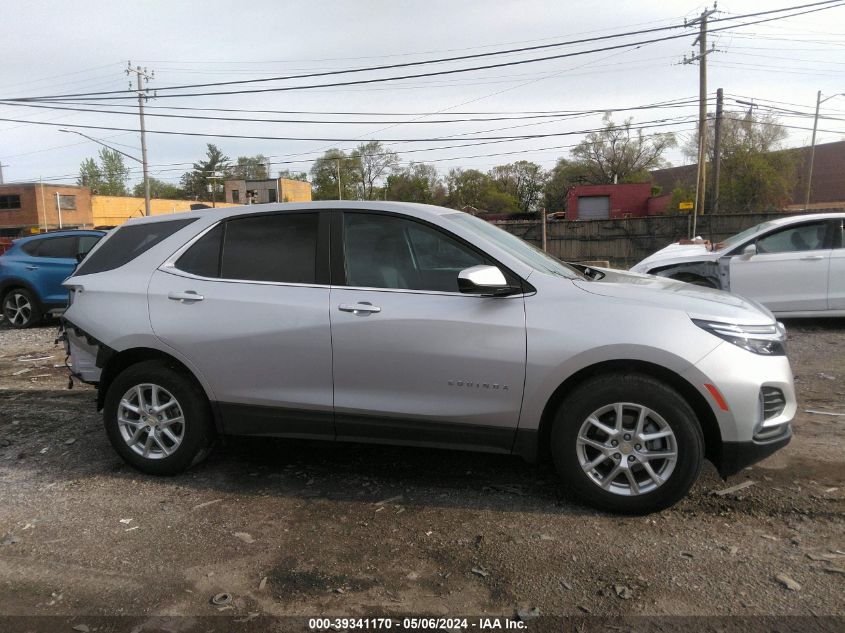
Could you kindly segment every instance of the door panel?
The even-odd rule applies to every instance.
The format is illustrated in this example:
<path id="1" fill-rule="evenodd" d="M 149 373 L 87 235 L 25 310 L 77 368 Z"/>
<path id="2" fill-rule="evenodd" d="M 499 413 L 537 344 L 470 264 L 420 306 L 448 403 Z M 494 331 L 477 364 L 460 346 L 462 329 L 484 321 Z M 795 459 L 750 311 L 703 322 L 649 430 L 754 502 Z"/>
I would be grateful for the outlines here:
<path id="1" fill-rule="evenodd" d="M 337 438 L 386 438 L 413 443 L 437 444 L 446 441 L 509 450 L 518 423 L 524 382 L 526 349 L 524 305 L 522 297 L 494 298 L 426 293 L 333 288 L 330 294 Z M 381 309 L 377 312 L 353 313 L 339 310 L 340 305 L 366 303 Z M 477 437 L 471 427 L 480 427 Z"/>
<path id="2" fill-rule="evenodd" d="M 315 422 L 313 435 L 332 435 L 331 351 L 328 315 L 329 288 L 196 279 L 162 271 L 155 271 L 148 290 L 151 321 L 154 332 L 162 341 L 188 358 L 197 366 L 211 386 L 216 400 L 229 405 L 227 422 L 241 416 L 259 416 L 260 407 L 287 409 L 290 415 L 300 411 L 327 414 L 322 422 Z M 170 299 L 170 293 L 192 292 L 203 298 L 199 301 Z M 278 434 L 286 434 L 285 421 L 279 417 Z M 232 432 L 247 432 L 242 428 Z"/>
<path id="3" fill-rule="evenodd" d="M 771 232 L 756 241 L 758 253 L 749 257 L 741 254 L 733 256 L 730 261 L 730 291 L 757 300 L 774 312 L 827 310 L 828 279 L 831 249 L 826 248 L 826 222 L 815 222 L 790 227 Z"/>

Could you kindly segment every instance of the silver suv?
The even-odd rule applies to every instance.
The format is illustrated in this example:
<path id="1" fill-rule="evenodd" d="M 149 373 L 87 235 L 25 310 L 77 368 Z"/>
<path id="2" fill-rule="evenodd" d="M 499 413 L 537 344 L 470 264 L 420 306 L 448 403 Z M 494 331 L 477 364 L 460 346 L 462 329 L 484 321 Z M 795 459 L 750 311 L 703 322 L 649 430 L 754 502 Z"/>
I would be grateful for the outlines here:
<path id="1" fill-rule="evenodd" d="M 108 437 L 121 457 L 144 473 L 177 474 L 204 457 L 216 436 L 231 434 L 398 444 L 517 454 L 530 461 L 549 455 L 567 487 L 589 503 L 615 512 L 650 512 L 673 504 L 689 490 L 707 457 L 724 477 L 788 444 L 796 406 L 792 374 L 785 352 L 785 331 L 765 308 L 741 297 L 659 277 L 564 264 L 483 220 L 454 210 L 415 204 L 366 202 L 324 202 L 218 209 L 133 220 L 103 238 L 66 283 L 72 300 L 63 320 L 73 376 L 96 385 Z"/>

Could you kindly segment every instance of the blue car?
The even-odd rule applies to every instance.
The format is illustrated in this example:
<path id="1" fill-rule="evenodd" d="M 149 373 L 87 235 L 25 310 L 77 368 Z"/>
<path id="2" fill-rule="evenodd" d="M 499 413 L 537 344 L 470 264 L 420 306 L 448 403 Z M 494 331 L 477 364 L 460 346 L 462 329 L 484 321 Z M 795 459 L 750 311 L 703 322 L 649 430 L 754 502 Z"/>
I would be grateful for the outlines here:
<path id="1" fill-rule="evenodd" d="M 69 230 L 52 232 L 14 240 L 10 249 L 0 256 L 0 304 L 4 318 L 12 328 L 24 328 L 36 325 L 41 322 L 44 316 L 52 311 L 62 310 L 67 307 L 68 291 L 60 284 L 71 275 L 77 264 L 106 233 L 93 230 Z"/>

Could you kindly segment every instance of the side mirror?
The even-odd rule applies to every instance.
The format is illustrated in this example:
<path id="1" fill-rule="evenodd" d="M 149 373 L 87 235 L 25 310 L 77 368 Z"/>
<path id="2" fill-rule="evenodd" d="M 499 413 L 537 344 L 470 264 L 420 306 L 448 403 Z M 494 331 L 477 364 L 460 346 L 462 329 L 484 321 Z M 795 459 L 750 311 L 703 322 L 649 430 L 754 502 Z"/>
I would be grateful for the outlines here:
<path id="1" fill-rule="evenodd" d="M 514 293 L 517 289 L 509 285 L 503 273 L 496 266 L 478 265 L 461 271 L 458 275 L 458 287 L 460 292 L 470 294 L 478 294 L 484 296 L 502 296 Z"/>
<path id="2" fill-rule="evenodd" d="M 742 255 L 745 259 L 749 259 L 758 253 L 757 249 L 756 244 L 753 243 L 746 246 L 743 250 Z"/>
<path id="3" fill-rule="evenodd" d="M 86 257 L 87 253 L 76 253 L 75 257 L 77 264 L 81 263 L 84 258 Z"/>

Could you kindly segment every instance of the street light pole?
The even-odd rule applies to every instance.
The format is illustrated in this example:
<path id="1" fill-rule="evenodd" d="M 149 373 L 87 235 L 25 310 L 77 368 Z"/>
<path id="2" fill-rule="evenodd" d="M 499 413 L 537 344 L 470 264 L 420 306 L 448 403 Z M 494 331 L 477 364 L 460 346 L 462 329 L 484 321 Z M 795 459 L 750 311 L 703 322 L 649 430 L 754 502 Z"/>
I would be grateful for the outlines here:
<path id="1" fill-rule="evenodd" d="M 813 171 L 815 147 L 820 108 L 821 103 L 838 96 L 845 96 L 845 93 L 838 93 L 822 99 L 822 94 L 820 90 L 817 93 L 817 102 L 815 111 L 814 122 L 811 144 L 811 148 L 808 172 L 806 186 L 804 208 L 805 212 L 808 208 L 811 191 L 811 183 Z"/>

